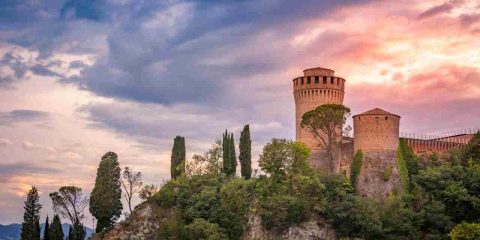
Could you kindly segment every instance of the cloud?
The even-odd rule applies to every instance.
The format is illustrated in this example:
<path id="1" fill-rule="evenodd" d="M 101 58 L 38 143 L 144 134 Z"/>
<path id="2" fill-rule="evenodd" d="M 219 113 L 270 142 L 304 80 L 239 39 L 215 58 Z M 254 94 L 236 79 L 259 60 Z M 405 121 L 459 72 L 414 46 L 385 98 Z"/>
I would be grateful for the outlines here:
<path id="1" fill-rule="evenodd" d="M 18 109 L 8 112 L 0 112 L 0 125 L 8 125 L 17 123 L 22 122 L 28 122 L 45 121 L 49 119 L 50 115 L 49 113 L 41 111 L 24 109 Z"/>
<path id="2" fill-rule="evenodd" d="M 12 144 L 12 141 L 8 139 L 4 138 L 0 138 L 0 147 L 2 147 L 7 146 Z"/>
<path id="3" fill-rule="evenodd" d="M 26 150 L 31 151 L 39 150 L 49 154 L 53 154 L 57 152 L 57 149 L 53 147 L 45 146 L 34 144 L 28 141 L 23 141 L 21 147 Z"/>
<path id="4" fill-rule="evenodd" d="M 454 7 L 454 4 L 450 2 L 446 2 L 442 4 L 431 8 L 421 13 L 418 17 L 418 19 L 421 19 L 430 17 L 438 15 L 443 13 L 447 13 L 451 11 Z"/>

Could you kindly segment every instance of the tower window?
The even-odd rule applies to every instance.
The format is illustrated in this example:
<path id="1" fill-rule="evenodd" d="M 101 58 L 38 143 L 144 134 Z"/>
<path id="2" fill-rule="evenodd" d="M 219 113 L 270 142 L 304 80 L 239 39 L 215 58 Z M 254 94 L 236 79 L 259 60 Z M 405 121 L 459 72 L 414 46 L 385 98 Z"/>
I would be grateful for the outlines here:
<path id="1" fill-rule="evenodd" d="M 301 81 L 301 85 L 305 84 L 304 83 L 304 80 L 302 76 Z"/>
<path id="2" fill-rule="evenodd" d="M 331 84 L 334 84 L 334 78 L 332 77 L 330 77 L 330 80 Z"/>
<path id="3" fill-rule="evenodd" d="M 319 82 L 319 76 L 315 76 L 315 83 L 318 84 Z"/>
<path id="4" fill-rule="evenodd" d="M 388 120 L 388 118 L 389 117 L 385 116 L 385 120 Z"/>
<path id="5" fill-rule="evenodd" d="M 311 84 L 311 77 L 307 77 L 307 84 Z"/>
<path id="6" fill-rule="evenodd" d="M 327 82 L 327 77 L 325 75 L 323 78 L 323 84 L 326 84 Z"/>
<path id="7" fill-rule="evenodd" d="M 342 79 L 337 78 L 337 85 L 341 84 L 340 83 L 340 80 Z"/>

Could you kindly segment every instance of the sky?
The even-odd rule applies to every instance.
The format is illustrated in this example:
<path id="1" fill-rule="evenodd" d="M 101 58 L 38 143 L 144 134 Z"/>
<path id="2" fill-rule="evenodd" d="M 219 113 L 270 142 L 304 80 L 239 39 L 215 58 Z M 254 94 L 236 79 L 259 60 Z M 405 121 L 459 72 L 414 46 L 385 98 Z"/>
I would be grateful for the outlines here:
<path id="1" fill-rule="evenodd" d="M 150 184 L 160 184 L 169 177 L 170 153 L 175 135 L 185 136 L 189 159 L 193 154 L 205 152 L 226 129 L 234 132 L 237 142 L 243 124 L 250 124 L 253 144 L 253 153 L 255 161 L 264 144 L 275 138 L 294 139 L 294 105 L 291 80 L 302 75 L 303 69 L 319 66 L 334 69 L 336 74 L 346 79 L 345 104 L 356 114 L 377 107 L 401 115 L 400 132 L 432 134 L 480 126 L 480 0 L 439 1 L 435 0 L 410 0 L 380 1 L 372 0 L 314 1 L 258 0 L 254 1 L 110 0 L 5 0 L 0 3 L 0 183 L 0 225 L 22 221 L 24 197 L 32 185 L 39 187 L 43 218 L 53 213 L 48 194 L 65 185 L 81 186 L 87 197 L 93 186 L 97 167 L 102 155 L 110 150 L 118 153 L 121 167 L 128 166 L 143 173 L 143 182 Z M 91 218 L 87 211 L 86 225 L 91 226 Z"/>

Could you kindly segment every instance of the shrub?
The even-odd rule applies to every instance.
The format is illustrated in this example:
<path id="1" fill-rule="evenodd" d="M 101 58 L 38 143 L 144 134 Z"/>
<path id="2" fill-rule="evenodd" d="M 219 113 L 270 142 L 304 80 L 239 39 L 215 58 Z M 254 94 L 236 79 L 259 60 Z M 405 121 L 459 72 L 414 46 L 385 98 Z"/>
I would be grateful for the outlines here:
<path id="1" fill-rule="evenodd" d="M 246 216 L 249 210 L 249 207 L 251 203 L 251 199 L 254 192 L 254 182 L 250 180 L 245 180 L 241 178 L 237 178 L 229 181 L 224 184 L 220 189 L 220 195 L 222 207 L 223 207 L 241 216 Z"/>
<path id="2" fill-rule="evenodd" d="M 191 239 L 217 240 L 221 240 L 228 239 L 228 238 L 220 229 L 218 225 L 218 224 L 211 223 L 201 218 L 197 218 L 190 224 L 186 226 L 186 230 L 188 238 Z"/>
<path id="3" fill-rule="evenodd" d="M 382 174 L 383 180 L 384 181 L 386 182 L 390 180 L 391 176 L 393 173 L 393 167 L 390 166 L 389 168 L 385 169 L 384 170 Z"/>
<path id="4" fill-rule="evenodd" d="M 308 220 L 309 214 L 308 203 L 303 199 L 299 199 L 295 197 L 286 195 L 274 195 L 266 200 L 262 205 L 261 217 L 263 226 L 268 229 L 273 229 L 282 230 L 286 229 L 296 223 L 299 223 Z"/>
<path id="5" fill-rule="evenodd" d="M 153 197 L 153 198 L 157 204 L 163 208 L 169 208 L 174 206 L 176 202 L 176 196 L 175 187 L 176 183 L 175 180 L 170 180 L 172 181 L 169 181 L 161 187 L 161 188 Z"/>
<path id="6" fill-rule="evenodd" d="M 408 192 L 410 186 L 409 183 L 409 179 L 408 170 L 405 163 L 400 145 L 399 146 L 397 152 L 397 163 L 400 179 L 404 192 Z"/>

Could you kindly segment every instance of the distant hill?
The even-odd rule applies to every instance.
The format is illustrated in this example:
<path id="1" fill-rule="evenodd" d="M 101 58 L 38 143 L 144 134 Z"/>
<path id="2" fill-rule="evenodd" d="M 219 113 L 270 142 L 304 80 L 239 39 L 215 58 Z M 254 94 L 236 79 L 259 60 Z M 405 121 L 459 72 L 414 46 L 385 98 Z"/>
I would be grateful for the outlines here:
<path id="1" fill-rule="evenodd" d="M 0 240 L 17 240 L 20 238 L 21 228 L 21 224 L 14 224 L 4 225 L 0 224 Z M 61 225 L 65 236 L 67 236 L 70 225 L 65 223 Z M 86 229 L 87 235 L 87 237 L 92 235 L 93 234 L 93 230 L 87 227 Z M 45 224 L 41 224 L 41 227 L 42 235 L 43 237 L 44 225 Z"/>

